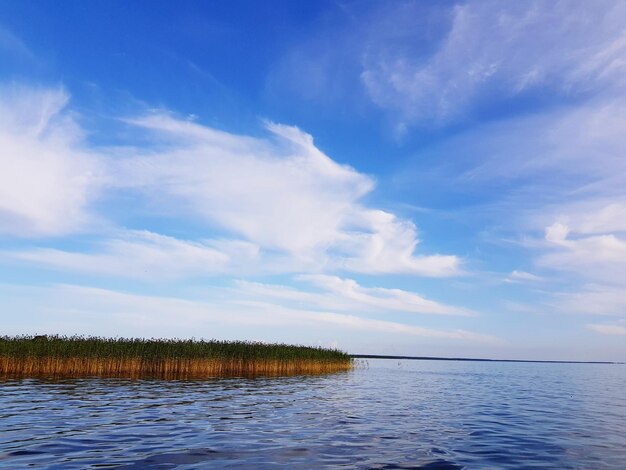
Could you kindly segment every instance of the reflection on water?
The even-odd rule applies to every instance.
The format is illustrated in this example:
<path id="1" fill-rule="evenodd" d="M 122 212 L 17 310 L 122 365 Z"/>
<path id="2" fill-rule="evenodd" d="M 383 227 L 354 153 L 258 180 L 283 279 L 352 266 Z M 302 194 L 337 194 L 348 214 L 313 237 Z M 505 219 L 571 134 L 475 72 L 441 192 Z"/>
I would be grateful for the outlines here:
<path id="1" fill-rule="evenodd" d="M 626 365 L 487 363 L 371 360 L 350 373 L 310 377 L 231 379 L 179 382 L 96 379 L 47 382 L 38 380 L 0 381 L 0 468 L 9 468 L 175 468 L 302 468 L 339 467 L 389 469 L 412 468 L 439 469 L 482 468 L 626 468 Z"/>

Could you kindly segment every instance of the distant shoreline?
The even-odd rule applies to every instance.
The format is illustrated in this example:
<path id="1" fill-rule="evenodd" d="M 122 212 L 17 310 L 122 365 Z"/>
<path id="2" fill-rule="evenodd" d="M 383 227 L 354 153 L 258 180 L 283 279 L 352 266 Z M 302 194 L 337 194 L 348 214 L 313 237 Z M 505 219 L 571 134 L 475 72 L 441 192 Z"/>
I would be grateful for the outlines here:
<path id="1" fill-rule="evenodd" d="M 610 361 L 578 361 L 556 360 L 534 360 L 512 359 L 498 359 L 476 358 L 450 357 L 411 356 L 376 355 L 366 354 L 351 354 L 350 357 L 354 359 L 383 359 L 406 360 L 419 360 L 442 361 L 478 362 L 502 362 L 525 363 L 546 363 L 569 364 L 625 364 L 624 362 Z"/>

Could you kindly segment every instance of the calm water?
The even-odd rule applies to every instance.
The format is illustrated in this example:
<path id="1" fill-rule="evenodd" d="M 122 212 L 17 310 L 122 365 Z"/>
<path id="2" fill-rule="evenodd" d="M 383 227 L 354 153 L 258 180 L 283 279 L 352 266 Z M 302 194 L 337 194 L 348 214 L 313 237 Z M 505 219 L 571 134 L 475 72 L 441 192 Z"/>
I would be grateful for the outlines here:
<path id="1" fill-rule="evenodd" d="M 626 365 L 480 363 L 376 360 L 350 373 L 329 376 L 270 379 L 235 379 L 188 382 L 138 381 L 100 379 L 51 382 L 35 380 L 0 382 L 0 468 L 181 468 L 418 468 L 437 469 L 478 468 L 626 468 Z"/>

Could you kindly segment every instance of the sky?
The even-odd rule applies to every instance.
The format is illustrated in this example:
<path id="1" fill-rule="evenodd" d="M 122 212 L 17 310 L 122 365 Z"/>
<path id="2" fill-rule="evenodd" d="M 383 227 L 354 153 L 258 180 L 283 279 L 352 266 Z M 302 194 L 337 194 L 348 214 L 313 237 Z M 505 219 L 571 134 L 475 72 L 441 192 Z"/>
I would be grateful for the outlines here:
<path id="1" fill-rule="evenodd" d="M 0 1 L 0 334 L 76 334 L 110 336 L 240 339 L 336 347 L 351 353 L 559 360 L 626 360 L 626 1 L 322 1 L 204 1 Z"/>

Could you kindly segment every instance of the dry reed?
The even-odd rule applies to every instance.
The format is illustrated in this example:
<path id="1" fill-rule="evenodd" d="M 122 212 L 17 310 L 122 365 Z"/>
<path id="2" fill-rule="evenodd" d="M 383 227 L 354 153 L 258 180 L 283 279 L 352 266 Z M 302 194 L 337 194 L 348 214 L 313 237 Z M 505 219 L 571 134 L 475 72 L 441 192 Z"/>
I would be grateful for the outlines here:
<path id="1" fill-rule="evenodd" d="M 30 336 L 0 337 L 0 377 L 114 377 L 135 378 L 186 379 L 212 377 L 232 377 L 271 376 L 327 373 L 350 370 L 353 362 L 346 353 L 330 349 L 248 342 L 198 341 L 191 340 L 117 339 L 90 337 Z"/>

